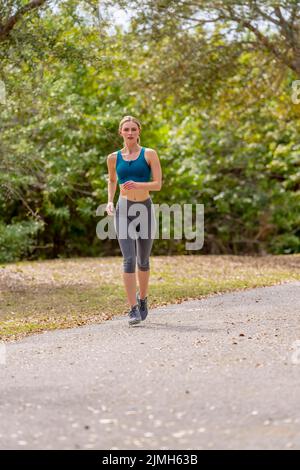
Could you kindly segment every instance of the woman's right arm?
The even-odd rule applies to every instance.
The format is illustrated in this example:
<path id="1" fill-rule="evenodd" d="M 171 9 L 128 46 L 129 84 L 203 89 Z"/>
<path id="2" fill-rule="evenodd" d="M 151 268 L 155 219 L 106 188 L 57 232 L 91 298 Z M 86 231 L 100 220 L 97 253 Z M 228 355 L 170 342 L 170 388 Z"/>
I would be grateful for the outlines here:
<path id="1" fill-rule="evenodd" d="M 117 186 L 116 164 L 116 155 L 113 154 L 109 154 L 107 158 L 108 176 L 108 200 L 107 207 L 106 209 L 109 215 L 113 215 L 113 202 Z"/>

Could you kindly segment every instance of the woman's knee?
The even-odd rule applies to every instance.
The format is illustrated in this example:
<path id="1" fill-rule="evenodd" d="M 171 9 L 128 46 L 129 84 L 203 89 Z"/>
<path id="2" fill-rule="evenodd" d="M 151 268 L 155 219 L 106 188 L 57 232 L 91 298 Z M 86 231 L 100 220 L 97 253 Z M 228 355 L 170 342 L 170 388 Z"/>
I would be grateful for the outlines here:
<path id="1" fill-rule="evenodd" d="M 139 271 L 149 271 L 150 269 L 150 263 L 149 258 L 145 258 L 147 259 L 138 259 L 137 263 Z"/>
<path id="2" fill-rule="evenodd" d="M 131 256 L 126 256 L 128 257 L 124 257 L 123 262 L 123 266 L 125 274 L 126 273 L 134 273 L 136 269 L 136 258 Z"/>

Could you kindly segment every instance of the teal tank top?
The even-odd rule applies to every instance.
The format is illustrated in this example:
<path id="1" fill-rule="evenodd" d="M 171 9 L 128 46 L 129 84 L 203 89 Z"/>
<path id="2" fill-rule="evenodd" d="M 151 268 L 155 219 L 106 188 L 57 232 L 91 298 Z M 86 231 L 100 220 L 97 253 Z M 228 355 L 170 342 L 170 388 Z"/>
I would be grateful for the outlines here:
<path id="1" fill-rule="evenodd" d="M 145 158 L 145 149 L 146 148 L 142 147 L 139 156 L 134 160 L 127 161 L 123 159 L 120 149 L 117 153 L 116 172 L 117 172 L 118 182 L 122 184 L 130 180 L 138 182 L 150 182 L 151 168 L 148 164 Z"/>

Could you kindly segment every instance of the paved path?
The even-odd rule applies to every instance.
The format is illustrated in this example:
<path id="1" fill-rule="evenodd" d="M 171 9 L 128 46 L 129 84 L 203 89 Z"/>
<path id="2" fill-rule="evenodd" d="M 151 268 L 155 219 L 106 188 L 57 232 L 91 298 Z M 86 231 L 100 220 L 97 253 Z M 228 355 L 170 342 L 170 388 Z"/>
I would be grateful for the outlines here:
<path id="1" fill-rule="evenodd" d="M 125 316 L 102 324 L 39 334 L 6 345 L 6 363 L 0 365 L 0 449 L 206 449 L 300 449 L 300 281 L 280 285 L 212 296 L 205 299 L 189 301 L 152 310 L 146 322 L 139 326 L 129 328 Z"/>

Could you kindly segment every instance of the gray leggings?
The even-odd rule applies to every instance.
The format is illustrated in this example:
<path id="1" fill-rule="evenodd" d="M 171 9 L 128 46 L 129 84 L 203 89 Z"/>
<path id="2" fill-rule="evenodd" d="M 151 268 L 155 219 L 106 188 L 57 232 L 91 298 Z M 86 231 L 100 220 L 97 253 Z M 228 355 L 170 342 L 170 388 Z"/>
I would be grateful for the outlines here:
<path id="1" fill-rule="evenodd" d="M 134 273 L 136 269 L 136 261 L 140 271 L 148 271 L 150 268 L 149 258 L 155 236 L 156 228 L 156 223 L 154 206 L 151 197 L 143 201 L 131 201 L 126 198 L 119 196 L 114 217 L 114 225 L 120 247 L 123 257 L 123 268 L 125 273 Z"/>

